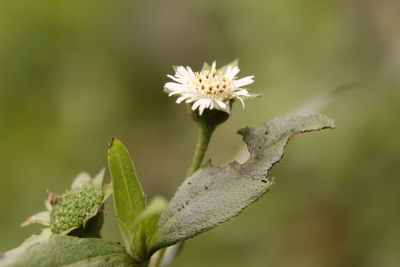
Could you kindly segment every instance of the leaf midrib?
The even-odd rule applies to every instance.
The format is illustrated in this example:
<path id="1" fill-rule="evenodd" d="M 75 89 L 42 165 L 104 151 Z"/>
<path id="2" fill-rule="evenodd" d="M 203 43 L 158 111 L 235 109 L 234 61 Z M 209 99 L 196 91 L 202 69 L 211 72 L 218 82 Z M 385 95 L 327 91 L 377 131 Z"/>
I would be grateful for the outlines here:
<path id="1" fill-rule="evenodd" d="M 125 170 L 122 165 L 121 156 L 118 154 L 117 153 L 118 161 L 119 166 L 122 171 L 121 173 L 123 178 L 123 181 L 125 185 L 125 189 L 128 196 L 129 206 L 132 211 L 134 210 L 131 198 L 130 192 L 128 187 L 127 180 L 125 174 Z M 119 215 L 119 219 L 121 220 L 121 218 Z M 136 176 L 134 172 L 133 171 L 135 177 Z"/>

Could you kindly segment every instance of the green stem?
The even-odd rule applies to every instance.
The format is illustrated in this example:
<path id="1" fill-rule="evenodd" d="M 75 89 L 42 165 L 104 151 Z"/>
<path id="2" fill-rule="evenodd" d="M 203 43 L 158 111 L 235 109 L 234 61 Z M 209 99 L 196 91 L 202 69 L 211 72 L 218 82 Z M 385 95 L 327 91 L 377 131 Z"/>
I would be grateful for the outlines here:
<path id="1" fill-rule="evenodd" d="M 198 141 L 194 157 L 186 177 L 190 177 L 193 173 L 199 169 L 202 163 L 212 134 L 216 127 L 203 124 L 199 124 L 199 134 Z"/>
<path id="2" fill-rule="evenodd" d="M 203 123 L 199 123 L 199 133 L 198 140 L 194 157 L 187 174 L 187 178 L 191 176 L 195 171 L 199 169 L 202 163 L 209 143 L 212 135 L 217 125 L 213 126 L 207 125 Z M 165 254 L 166 248 L 160 249 L 160 253 L 155 264 L 155 267 L 159 267 Z M 184 243 L 181 243 L 177 245 L 181 245 Z"/>

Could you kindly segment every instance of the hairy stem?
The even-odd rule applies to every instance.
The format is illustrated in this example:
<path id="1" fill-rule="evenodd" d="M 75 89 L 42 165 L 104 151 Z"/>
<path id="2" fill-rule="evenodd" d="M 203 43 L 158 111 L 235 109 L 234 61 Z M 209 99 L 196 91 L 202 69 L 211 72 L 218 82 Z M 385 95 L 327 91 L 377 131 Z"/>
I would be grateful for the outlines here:
<path id="1" fill-rule="evenodd" d="M 215 126 L 211 126 L 204 124 L 199 124 L 199 134 L 198 141 L 194 157 L 190 167 L 187 174 L 187 178 L 191 176 L 195 171 L 199 169 L 203 161 L 208 145 L 210 141 L 211 136 L 215 129 Z"/>
<path id="2" fill-rule="evenodd" d="M 199 123 L 199 133 L 198 140 L 193 160 L 191 164 L 187 174 L 186 179 L 192 175 L 193 173 L 199 169 L 202 163 L 209 143 L 212 135 L 216 127 L 216 125 L 212 125 L 212 126 L 204 124 L 205 123 Z M 164 248 L 160 250 L 160 253 L 155 264 L 155 267 L 160 267 L 166 250 L 168 248 Z M 182 246 L 184 242 L 177 244 L 178 246 Z"/>

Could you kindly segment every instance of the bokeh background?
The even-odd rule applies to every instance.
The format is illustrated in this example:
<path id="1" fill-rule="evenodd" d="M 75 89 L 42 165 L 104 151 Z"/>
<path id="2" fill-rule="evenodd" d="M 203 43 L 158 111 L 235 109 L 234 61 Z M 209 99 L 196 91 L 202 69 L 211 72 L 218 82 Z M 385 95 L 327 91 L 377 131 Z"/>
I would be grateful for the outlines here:
<path id="1" fill-rule="evenodd" d="M 335 119 L 338 129 L 299 136 L 287 146 L 285 159 L 271 171 L 278 178 L 276 187 L 239 217 L 186 243 L 184 251 L 172 266 L 398 266 L 400 259 L 400 178 L 398 171 L 400 160 L 400 2 L 396 0 L 331 0 L 205 1 L 165 0 L 131 1 L 79 0 L 59 1 L 2 0 L 0 7 L 0 252 L 15 247 L 32 233 L 39 232 L 39 225 L 20 229 L 19 224 L 28 216 L 42 209 L 47 190 L 61 194 L 80 171 L 87 171 L 93 175 L 106 165 L 106 148 L 112 136 L 117 136 L 128 146 L 148 197 L 160 194 L 169 198 L 183 179 L 194 149 L 197 131 L 187 115 L 183 105 L 177 105 L 162 92 L 167 74 L 172 72 L 171 65 L 189 65 L 198 70 L 204 61 L 216 60 L 221 65 L 240 58 L 241 75 L 256 75 L 256 82 L 248 87 L 254 92 L 263 92 L 263 97 L 247 102 L 246 110 L 236 105 L 229 121 L 219 128 L 212 140 L 208 155 L 218 164 L 223 164 L 233 159 L 243 147 L 241 139 L 235 132 L 239 127 L 263 123 L 273 117 L 293 112 L 306 103 Z M 111 202 L 107 206 L 107 214 L 103 235 L 110 240 L 120 240 Z M 340 90 L 324 98 L 325 92 L 345 85 L 347 90 Z"/>

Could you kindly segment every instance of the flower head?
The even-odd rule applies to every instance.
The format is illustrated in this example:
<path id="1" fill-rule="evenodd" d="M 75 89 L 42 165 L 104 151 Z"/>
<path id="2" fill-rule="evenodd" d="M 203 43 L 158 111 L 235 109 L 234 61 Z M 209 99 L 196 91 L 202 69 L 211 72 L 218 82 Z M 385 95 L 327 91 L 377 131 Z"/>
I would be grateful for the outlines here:
<path id="1" fill-rule="evenodd" d="M 28 218 L 21 226 L 25 226 L 33 223 L 37 223 L 49 226 L 53 234 L 67 234 L 73 230 L 80 227 L 85 227 L 86 223 L 100 212 L 105 201 L 111 194 L 112 192 L 110 185 L 102 186 L 104 174 L 104 169 L 92 179 L 88 173 L 80 173 L 75 179 L 70 189 L 64 194 L 59 196 L 49 192 L 48 198 L 45 203 L 47 210 L 38 213 Z"/>
<path id="2" fill-rule="evenodd" d="M 164 91 L 168 93 L 170 96 L 175 95 L 179 96 L 176 101 L 178 104 L 184 101 L 192 104 L 191 108 L 194 112 L 197 108 L 199 111 L 200 116 L 205 109 L 215 109 L 230 113 L 231 101 L 236 99 L 240 100 L 244 108 L 244 99 L 246 98 L 258 96 L 259 95 L 250 94 L 247 89 L 241 87 L 252 84 L 254 76 L 248 76 L 240 79 L 236 79 L 236 76 L 240 70 L 237 66 L 236 62 L 218 70 L 216 68 L 216 63 L 215 60 L 212 64 L 211 68 L 206 65 L 201 72 L 193 72 L 190 67 L 177 66 L 175 75 L 166 75 L 175 82 L 169 82 L 164 85 Z"/>

